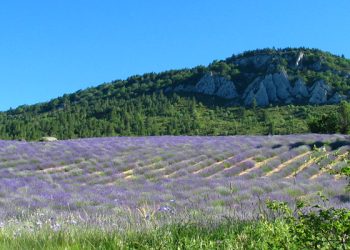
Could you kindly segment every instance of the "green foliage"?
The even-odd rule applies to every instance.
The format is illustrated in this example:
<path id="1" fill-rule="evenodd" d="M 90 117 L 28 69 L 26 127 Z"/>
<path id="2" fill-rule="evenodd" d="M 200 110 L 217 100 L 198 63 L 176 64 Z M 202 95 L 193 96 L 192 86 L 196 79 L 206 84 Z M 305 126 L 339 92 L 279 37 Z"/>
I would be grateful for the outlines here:
<path id="1" fill-rule="evenodd" d="M 294 225 L 290 228 L 298 244 L 310 249 L 348 249 L 350 246 L 350 211 L 345 209 L 337 209 L 333 208 L 321 209 L 308 213 L 300 214 Z"/>
<path id="2" fill-rule="evenodd" d="M 343 101 L 338 105 L 338 109 L 331 113 L 325 114 L 326 113 L 309 118 L 308 122 L 308 126 L 311 132 L 318 133 L 341 133 L 345 134 L 349 133 L 350 129 L 350 105 L 347 101 Z"/>
<path id="3" fill-rule="evenodd" d="M 292 78 L 291 83 L 298 77 L 303 78 L 310 86 L 315 80 L 323 79 L 334 88 L 337 92 L 346 94 L 350 89 L 350 60 L 314 49 L 298 48 L 289 48 L 285 49 L 266 49 L 250 51 L 219 61 L 215 61 L 206 67 L 200 66 L 190 69 L 172 70 L 160 73 L 150 73 L 132 76 L 125 80 L 118 80 L 57 98 L 45 103 L 28 106 L 24 105 L 6 112 L 0 112 L 0 139 L 17 139 L 36 140 L 44 136 L 54 136 L 60 139 L 67 139 L 80 137 L 162 135 L 224 135 L 247 134 L 281 134 L 315 132 L 331 133 L 336 130 L 345 133 L 349 132 L 349 119 L 343 115 L 350 109 L 345 105 L 339 108 L 338 126 L 334 126 L 334 106 L 317 107 L 313 106 L 293 106 L 271 107 L 264 109 L 260 108 L 253 102 L 253 109 L 242 107 L 232 107 L 232 101 L 210 96 L 193 93 L 175 93 L 169 90 L 179 85 L 192 86 L 198 82 L 204 74 L 210 72 L 230 79 L 235 83 L 238 93 L 242 94 L 246 87 L 256 78 L 278 70 L 285 70 Z M 238 63 L 239 60 L 260 54 L 269 55 L 273 58 L 270 64 L 257 67 L 252 63 Z M 302 68 L 295 68 L 295 60 L 302 50 L 304 55 Z M 305 120 L 310 117 L 309 128 Z M 318 70 L 314 65 L 320 65 Z"/>
<path id="4" fill-rule="evenodd" d="M 321 106 L 290 106 L 247 109 L 249 108 L 220 106 L 209 100 L 198 100 L 191 97 L 160 93 L 149 95 L 144 95 L 136 99 L 125 100 L 117 98 L 97 101 L 89 106 L 71 106 L 64 109 L 41 113 L 26 112 L 25 114 L 0 115 L 0 139 L 16 139 L 37 140 L 44 136 L 52 136 L 62 139 L 109 136 L 137 136 L 160 135 L 221 135 L 254 134 L 282 134 L 316 132 L 329 132 L 329 131 L 309 129 L 307 117 L 318 117 L 318 114 L 333 115 L 337 105 Z"/>
<path id="5" fill-rule="evenodd" d="M 88 225 L 80 227 L 71 225 L 61 230 L 55 231 L 49 228 L 18 230 L 4 227 L 0 229 L 0 249 L 243 249 L 349 249 L 349 212 L 345 210 L 339 210 L 331 209 L 306 213 L 302 212 L 298 213 L 298 217 L 294 217 L 292 212 L 284 202 L 271 202 L 267 205 L 273 210 L 282 213 L 284 217 L 279 216 L 275 221 L 263 219 L 255 221 L 239 221 L 228 218 L 219 222 L 211 222 L 208 218 L 205 222 L 180 222 L 154 226 L 150 225 L 146 228 L 135 228 L 131 227 L 126 230 L 120 230 L 111 228 L 108 230 L 93 228 Z M 298 202 L 297 211 L 302 211 L 304 204 Z"/>
<path id="6" fill-rule="evenodd" d="M 313 117 L 308 121 L 308 125 L 311 132 L 316 133 L 330 133 L 328 134 L 336 133 L 340 131 L 339 120 L 340 119 L 338 114 L 336 113 L 333 113 L 329 114 L 323 114 L 319 117 Z"/>
<path id="7" fill-rule="evenodd" d="M 174 223 L 158 227 L 152 227 L 145 230 L 140 230 L 130 229 L 123 232 L 115 230 L 106 231 L 102 230 L 81 228 L 69 228 L 56 232 L 47 229 L 43 229 L 33 232 L 25 232 L 17 233 L 5 230 L 0 230 L 0 249 L 192 249 L 276 249 L 282 245 L 287 249 L 298 249 L 297 245 L 293 244 L 286 224 L 282 222 L 276 222 L 272 223 L 267 221 L 257 222 L 230 221 L 218 223 L 207 222 L 207 224 L 191 223 Z"/>
<path id="8" fill-rule="evenodd" d="M 340 131 L 345 134 L 349 132 L 350 128 L 350 104 L 345 101 L 342 101 L 339 107 L 340 121 Z"/>
<path id="9" fill-rule="evenodd" d="M 278 218 L 283 220 L 288 224 L 289 232 L 292 237 L 292 241 L 303 249 L 350 249 L 350 210 L 346 209 L 341 209 L 322 207 L 318 205 L 312 206 L 307 206 L 303 201 L 298 201 L 294 211 L 289 207 L 287 203 L 278 201 L 267 201 L 267 207 L 273 211 L 279 214 Z"/>

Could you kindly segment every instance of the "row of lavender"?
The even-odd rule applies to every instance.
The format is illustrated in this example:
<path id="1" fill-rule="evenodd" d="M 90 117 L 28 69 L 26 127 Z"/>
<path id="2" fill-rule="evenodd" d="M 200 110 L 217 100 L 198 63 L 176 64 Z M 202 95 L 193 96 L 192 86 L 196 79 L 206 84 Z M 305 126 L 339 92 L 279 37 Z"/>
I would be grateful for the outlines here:
<path id="1" fill-rule="evenodd" d="M 270 136 L 196 137 L 183 136 L 147 137 L 125 137 L 82 139 L 45 143 L 31 142 L 0 141 L 0 221 L 21 213 L 41 209 L 62 213 L 83 211 L 88 214 L 104 213 L 114 213 L 122 209 L 139 211 L 142 207 L 149 206 L 172 213 L 183 209 L 221 215 L 234 214 L 245 218 L 254 216 L 259 202 L 268 199 L 280 199 L 292 202 L 297 196 L 312 200 L 320 190 L 330 197 L 333 205 L 346 207 L 350 207 L 350 201 L 344 192 L 345 180 L 337 180 L 320 170 L 316 162 L 320 155 L 312 150 L 314 146 L 323 147 L 330 151 L 338 151 L 340 155 L 347 154 L 349 138 L 342 135 L 328 135 L 308 134 L 304 135 Z M 334 159 L 324 159 L 320 165 L 328 165 Z M 340 160 L 334 167 L 342 166 Z"/>

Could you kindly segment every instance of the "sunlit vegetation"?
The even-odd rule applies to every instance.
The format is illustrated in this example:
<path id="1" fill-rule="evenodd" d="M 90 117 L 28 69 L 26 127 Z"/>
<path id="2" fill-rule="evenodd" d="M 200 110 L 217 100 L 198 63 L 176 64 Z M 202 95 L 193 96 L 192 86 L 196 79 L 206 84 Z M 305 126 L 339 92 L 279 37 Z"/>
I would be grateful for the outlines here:
<path id="1" fill-rule="evenodd" d="M 319 50 L 301 48 L 295 49 L 274 50 L 270 49 L 251 51 L 222 60 L 216 61 L 207 66 L 199 66 L 191 69 L 173 70 L 160 73 L 149 73 L 142 75 L 132 76 L 125 80 L 119 80 L 65 95 L 47 102 L 29 106 L 23 106 L 0 113 L 0 139 L 16 139 L 37 140 L 44 136 L 54 136 L 60 139 L 95 137 L 120 135 L 125 136 L 169 135 L 225 135 L 248 134 L 283 134 L 315 132 L 343 132 L 341 128 L 337 131 L 307 125 L 312 121 L 322 119 L 332 119 L 333 112 L 339 109 L 337 105 L 311 106 L 304 103 L 296 106 L 290 105 L 276 106 L 264 108 L 252 107 L 245 107 L 227 100 L 205 95 L 167 91 L 168 88 L 180 85 L 194 85 L 205 73 L 210 72 L 223 76 L 235 82 L 238 91 L 241 95 L 243 90 L 256 77 L 267 72 L 267 68 L 255 69 L 250 65 L 240 66 L 233 64 L 233 60 L 263 53 L 276 56 L 276 64 L 281 66 L 292 76 L 297 76 L 304 79 L 307 84 L 311 84 L 318 79 L 323 79 L 339 93 L 347 95 L 349 90 L 350 82 L 350 61 L 340 56 L 335 56 Z M 286 59 L 296 57 L 300 51 L 304 51 L 303 70 L 293 67 L 294 60 Z M 312 65 L 320 63 L 321 70 L 314 70 Z"/>

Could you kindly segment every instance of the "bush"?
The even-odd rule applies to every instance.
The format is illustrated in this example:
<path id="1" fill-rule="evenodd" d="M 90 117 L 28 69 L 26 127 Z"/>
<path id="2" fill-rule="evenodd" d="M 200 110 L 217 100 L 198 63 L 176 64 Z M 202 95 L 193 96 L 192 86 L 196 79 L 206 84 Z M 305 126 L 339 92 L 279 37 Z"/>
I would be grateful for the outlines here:
<path id="1" fill-rule="evenodd" d="M 303 249 L 350 249 L 350 210 L 346 209 L 327 208 L 319 205 L 312 206 L 308 206 L 304 203 L 300 201 L 298 202 L 295 210 L 290 209 L 286 203 L 277 201 L 267 201 L 267 206 L 273 211 L 282 214 L 282 218 L 288 225 L 289 230 L 293 243 Z"/>

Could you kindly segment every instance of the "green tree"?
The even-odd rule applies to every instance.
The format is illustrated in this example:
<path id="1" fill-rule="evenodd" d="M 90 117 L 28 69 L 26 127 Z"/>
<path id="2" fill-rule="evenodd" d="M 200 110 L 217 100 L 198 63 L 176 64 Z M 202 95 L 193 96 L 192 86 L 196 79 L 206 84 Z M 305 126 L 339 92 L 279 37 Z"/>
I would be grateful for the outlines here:
<path id="1" fill-rule="evenodd" d="M 344 134 L 345 134 L 349 133 L 350 127 L 350 105 L 348 102 L 344 101 L 342 101 L 339 107 L 340 121 L 340 132 Z"/>
<path id="2" fill-rule="evenodd" d="M 336 113 L 333 113 L 329 114 L 322 114 L 321 117 L 312 117 L 308 122 L 309 129 L 314 133 L 330 133 L 328 134 L 339 132 L 340 130 L 340 122 L 339 115 Z"/>

